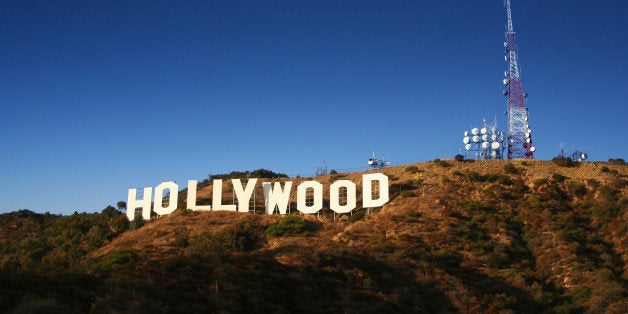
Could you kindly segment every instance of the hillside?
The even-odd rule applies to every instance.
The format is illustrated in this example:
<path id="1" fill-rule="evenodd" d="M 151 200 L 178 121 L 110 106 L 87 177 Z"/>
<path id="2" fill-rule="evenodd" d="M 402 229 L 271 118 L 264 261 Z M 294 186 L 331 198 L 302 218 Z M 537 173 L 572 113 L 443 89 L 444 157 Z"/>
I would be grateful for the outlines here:
<path id="1" fill-rule="evenodd" d="M 358 209 L 350 215 L 335 216 L 326 208 L 318 215 L 300 215 L 292 204 L 292 216 L 264 215 L 260 182 L 256 191 L 256 213 L 212 212 L 192 212 L 185 209 L 185 191 L 180 192 L 179 209 L 171 215 L 153 219 L 137 230 L 126 231 L 122 215 L 111 207 L 99 214 L 62 217 L 23 212 L 0 215 L 0 310 L 42 309 L 65 312 L 353 312 L 584 312 L 628 313 L 628 237 L 628 167 L 603 163 L 583 163 L 570 168 L 547 161 L 487 161 L 461 162 L 446 160 L 383 169 L 390 180 L 390 202 L 378 209 Z M 334 180 L 347 179 L 360 184 L 361 172 L 309 178 L 281 178 L 274 181 L 293 181 L 293 187 L 303 180 L 315 179 L 323 184 L 326 207 L 329 186 Z M 209 201 L 212 186 L 203 186 L 198 193 L 199 204 Z M 231 204 L 232 193 L 225 181 L 222 201 Z"/>

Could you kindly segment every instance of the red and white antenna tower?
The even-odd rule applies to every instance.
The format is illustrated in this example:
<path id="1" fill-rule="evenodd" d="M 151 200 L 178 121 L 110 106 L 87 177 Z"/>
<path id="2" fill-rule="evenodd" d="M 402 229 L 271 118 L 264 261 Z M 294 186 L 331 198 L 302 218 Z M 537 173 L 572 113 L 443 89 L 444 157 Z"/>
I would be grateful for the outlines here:
<path id="1" fill-rule="evenodd" d="M 506 42 L 504 44 L 507 54 L 505 58 L 509 65 L 508 71 L 504 73 L 506 78 L 503 81 L 507 89 L 503 92 L 508 98 L 508 135 L 507 139 L 508 147 L 508 159 L 515 159 L 519 158 L 534 159 L 534 154 L 535 148 L 533 145 L 531 131 L 528 121 L 527 108 L 525 102 L 528 93 L 523 93 L 520 76 L 520 71 L 517 56 L 517 50 L 511 12 L 510 0 L 505 0 L 504 4 L 506 8 L 507 16 Z"/>

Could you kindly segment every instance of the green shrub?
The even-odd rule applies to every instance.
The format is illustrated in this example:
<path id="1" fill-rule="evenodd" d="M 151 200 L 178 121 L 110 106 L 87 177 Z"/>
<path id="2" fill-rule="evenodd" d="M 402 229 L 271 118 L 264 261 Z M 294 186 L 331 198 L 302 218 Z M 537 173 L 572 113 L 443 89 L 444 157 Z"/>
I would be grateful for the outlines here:
<path id="1" fill-rule="evenodd" d="M 452 250 L 446 249 L 442 249 L 434 252 L 433 257 L 436 263 L 437 263 L 442 267 L 446 269 L 455 269 L 459 267 L 461 262 L 463 261 L 462 254 Z"/>
<path id="2" fill-rule="evenodd" d="M 140 228 L 145 225 L 145 221 L 142 215 L 140 214 L 141 215 L 136 214 L 134 220 L 130 222 L 130 229 L 132 230 L 136 230 Z"/>
<path id="3" fill-rule="evenodd" d="M 390 197 L 393 198 L 399 195 L 406 196 L 410 196 L 410 192 L 412 197 L 413 196 L 415 187 L 413 185 L 412 181 L 405 181 L 403 182 L 391 184 L 389 188 L 390 192 Z"/>
<path id="4" fill-rule="evenodd" d="M 591 297 L 591 290 L 589 287 L 583 286 L 577 286 L 572 289 L 572 290 L 570 294 L 574 301 L 579 302 L 583 302 L 587 300 Z"/>
<path id="5" fill-rule="evenodd" d="M 505 165 L 504 168 L 505 173 L 510 174 L 511 174 L 515 175 L 520 174 L 520 170 L 515 166 L 511 163 L 509 163 Z"/>
<path id="6" fill-rule="evenodd" d="M 209 254 L 214 254 L 222 252 L 224 249 L 221 242 L 216 235 L 212 234 L 208 232 L 203 232 L 202 234 L 192 237 L 188 240 L 188 244 L 185 249 L 185 255 L 196 256 L 203 256 Z"/>
<path id="7" fill-rule="evenodd" d="M 411 173 L 417 173 L 419 170 L 417 166 L 411 165 L 413 166 L 409 166 L 405 168 L 405 171 Z"/>
<path id="8" fill-rule="evenodd" d="M 466 175 L 467 179 L 472 182 L 485 182 L 486 180 L 486 178 L 482 175 L 477 172 L 473 171 L 469 171 Z"/>
<path id="9" fill-rule="evenodd" d="M 366 214 L 366 210 L 363 210 L 359 211 L 353 211 L 349 219 L 349 221 L 353 223 L 354 222 L 364 219 L 364 218 Z"/>
<path id="10" fill-rule="evenodd" d="M 272 237 L 295 236 L 302 236 L 306 235 L 314 229 L 312 223 L 308 221 L 297 215 L 288 215 L 270 224 L 267 228 L 265 232 L 268 236 Z"/>
<path id="11" fill-rule="evenodd" d="M 410 190 L 403 190 L 400 195 L 403 197 L 412 197 L 416 196 L 415 192 Z"/>
<path id="12" fill-rule="evenodd" d="M 375 237 L 370 239 L 368 243 L 368 245 L 377 250 L 386 253 L 392 253 L 395 249 L 394 243 L 388 240 L 384 237 L 380 236 L 381 237 Z"/>
<path id="13" fill-rule="evenodd" d="M 433 160 L 433 162 L 439 166 L 444 167 L 450 167 L 451 165 L 450 163 L 444 160 L 438 159 L 439 158 Z"/>
<path id="14" fill-rule="evenodd" d="M 420 222 L 423 215 L 422 213 L 409 213 L 411 214 L 403 215 L 397 215 L 392 217 L 392 220 L 396 222 L 400 222 L 400 221 L 412 223 L 416 223 Z"/>
<path id="15" fill-rule="evenodd" d="M 249 224 L 245 223 L 240 223 L 228 228 L 217 236 L 226 250 L 231 251 L 243 252 L 250 251 L 256 248 L 258 243 L 258 236 L 254 225 Z"/>
<path id="16" fill-rule="evenodd" d="M 624 166 L 628 165 L 628 164 L 623 158 L 619 158 L 613 159 L 612 158 L 607 161 L 611 164 Z"/>
<path id="17" fill-rule="evenodd" d="M 13 309 L 12 313 L 70 313 L 74 312 L 71 308 L 64 304 L 60 304 L 56 299 L 49 297 L 44 298 L 42 297 L 31 295 L 26 295 L 20 300 L 18 305 Z"/>
<path id="18" fill-rule="evenodd" d="M 457 204 L 460 209 L 467 213 L 470 213 L 484 211 L 490 210 L 490 208 L 483 205 L 477 201 L 470 199 L 464 199 L 466 200 L 459 201 Z"/>
<path id="19" fill-rule="evenodd" d="M 563 182 L 568 178 L 560 174 L 556 173 L 553 173 L 551 177 L 554 182 L 562 183 Z"/>
<path id="20" fill-rule="evenodd" d="M 116 233 L 121 233 L 127 230 L 129 230 L 130 226 L 130 224 L 126 215 L 121 215 L 118 217 L 114 219 L 113 225 Z"/>
<path id="21" fill-rule="evenodd" d="M 494 182 L 498 180 L 499 176 L 495 174 L 491 174 L 481 175 L 480 173 L 473 171 L 467 171 L 465 175 L 468 180 L 472 182 Z"/>
<path id="22" fill-rule="evenodd" d="M 222 179 L 249 178 L 287 178 L 288 176 L 282 173 L 276 173 L 272 171 L 265 169 L 259 169 L 252 171 L 243 171 L 245 172 L 237 171 L 233 171 L 227 174 L 223 174 L 209 175 L 209 179 L 201 182 L 198 187 L 200 188 L 206 184 L 208 185 L 211 184 L 214 179 Z"/>
<path id="23" fill-rule="evenodd" d="M 585 185 L 580 183 L 570 182 L 567 185 L 567 190 L 572 194 L 579 197 L 585 196 L 587 192 L 587 189 Z"/>
<path id="24" fill-rule="evenodd" d="M 189 242 L 187 238 L 183 237 L 180 237 L 176 239 L 175 242 L 177 245 L 178 246 L 183 247 L 187 247 L 189 244 Z"/>
<path id="25" fill-rule="evenodd" d="M 508 176 L 502 175 L 503 176 L 499 176 L 497 181 L 502 185 L 509 186 L 513 185 L 514 183 Z"/>
<path id="26" fill-rule="evenodd" d="M 556 157 L 551 160 L 551 161 L 555 164 L 559 166 L 566 167 L 575 167 L 579 165 L 579 163 L 574 161 L 570 158 L 560 157 Z"/>
<path id="27" fill-rule="evenodd" d="M 188 239 L 177 239 L 177 244 L 186 248 L 185 253 L 192 256 L 204 256 L 210 254 L 223 254 L 229 252 L 247 252 L 256 249 L 259 245 L 261 229 L 258 225 L 245 222 L 229 226 L 217 233 L 206 232 Z"/>
<path id="28" fill-rule="evenodd" d="M 116 265 L 124 265 L 131 262 L 135 262 L 138 258 L 138 254 L 130 250 L 119 250 L 111 253 L 104 258 L 101 262 L 96 265 L 96 269 L 103 271 L 108 271 Z"/>

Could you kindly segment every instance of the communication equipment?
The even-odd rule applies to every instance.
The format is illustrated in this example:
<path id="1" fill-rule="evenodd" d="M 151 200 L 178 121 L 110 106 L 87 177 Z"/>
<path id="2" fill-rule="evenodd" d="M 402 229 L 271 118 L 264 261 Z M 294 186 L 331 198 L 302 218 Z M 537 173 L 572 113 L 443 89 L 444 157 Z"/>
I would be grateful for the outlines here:
<path id="1" fill-rule="evenodd" d="M 325 161 L 323 161 L 321 166 L 316 169 L 316 176 L 320 176 L 327 175 L 328 173 L 328 169 Z"/>
<path id="2" fill-rule="evenodd" d="M 588 155 L 586 152 L 582 152 L 577 150 L 572 154 L 572 160 L 577 161 L 583 162 L 588 160 Z"/>
<path id="3" fill-rule="evenodd" d="M 588 161 L 589 157 L 588 153 L 586 151 L 578 150 L 573 147 L 573 152 L 570 157 L 573 161 L 584 162 Z M 564 158 L 569 155 L 566 154 L 567 150 L 565 147 L 565 143 L 560 143 L 560 148 L 558 157 Z"/>
<path id="4" fill-rule="evenodd" d="M 382 159 L 379 159 L 375 157 L 375 153 L 373 150 L 372 156 L 368 161 L 368 165 L 373 168 L 376 169 L 383 169 L 391 166 L 391 163 Z"/>
<path id="5" fill-rule="evenodd" d="M 513 25 L 510 0 L 504 0 L 507 18 L 506 37 L 505 47 L 506 55 L 504 58 L 508 65 L 507 71 L 504 72 L 505 77 L 503 83 L 506 89 L 502 92 L 507 98 L 507 103 L 508 109 L 507 113 L 508 117 L 508 147 L 507 158 L 510 159 L 524 158 L 529 159 L 534 159 L 534 153 L 536 149 L 533 145 L 530 133 L 531 133 L 528 123 L 528 116 L 526 104 L 526 99 L 529 95 L 523 92 L 522 84 L 520 74 L 520 69 L 517 52 L 518 50 L 515 39 L 515 33 Z"/>
<path id="6" fill-rule="evenodd" d="M 463 142 L 466 151 L 475 152 L 475 159 L 503 159 L 505 147 L 504 142 L 505 134 L 498 129 L 496 120 L 493 124 L 488 124 L 485 119 L 481 128 L 472 128 L 471 132 L 467 131 L 464 132 Z M 468 134 L 474 135 L 471 138 Z"/>

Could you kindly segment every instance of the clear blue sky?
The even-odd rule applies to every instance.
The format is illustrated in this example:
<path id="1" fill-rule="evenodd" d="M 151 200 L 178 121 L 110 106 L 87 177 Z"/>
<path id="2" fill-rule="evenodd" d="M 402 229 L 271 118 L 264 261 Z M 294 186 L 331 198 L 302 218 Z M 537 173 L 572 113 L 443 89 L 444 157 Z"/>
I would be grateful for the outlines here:
<path id="1" fill-rule="evenodd" d="M 126 198 L 127 189 L 175 180 L 184 188 L 188 179 L 204 179 L 209 174 L 264 168 L 289 174 L 311 174 L 325 159 L 330 169 L 365 167 L 372 150 L 396 163 L 454 156 L 462 146 L 462 132 L 496 116 L 504 129 L 506 104 L 500 80 L 506 67 L 503 48 L 505 16 L 502 0 L 482 1 L 454 0 L 409 1 L 329 0 L 305 1 L 24 1 L 1 1 L 0 16 L 0 88 L 2 148 L 0 152 L 0 213 L 20 209 L 57 213 L 95 212 Z M 580 1 L 513 0 L 513 19 L 517 36 L 524 91 L 529 92 L 528 105 L 538 160 L 556 157 L 561 141 L 569 148 L 587 148 L 592 159 L 627 158 L 628 80 L 623 72 L 628 69 L 628 1 Z"/>

